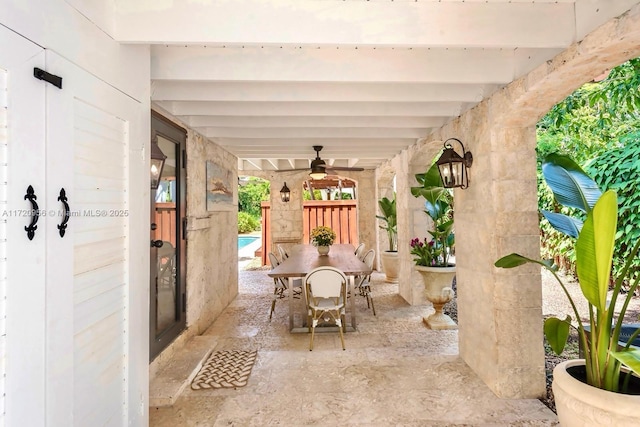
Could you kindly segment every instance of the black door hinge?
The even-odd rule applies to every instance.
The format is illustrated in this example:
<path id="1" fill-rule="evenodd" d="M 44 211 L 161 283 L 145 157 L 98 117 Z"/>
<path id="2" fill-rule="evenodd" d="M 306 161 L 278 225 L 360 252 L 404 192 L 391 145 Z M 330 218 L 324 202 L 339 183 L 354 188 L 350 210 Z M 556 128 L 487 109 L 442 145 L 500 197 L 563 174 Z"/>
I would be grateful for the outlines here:
<path id="1" fill-rule="evenodd" d="M 62 77 L 57 76 L 49 73 L 39 68 L 35 67 L 34 70 L 34 77 L 40 80 L 43 80 L 61 89 L 62 89 Z"/>

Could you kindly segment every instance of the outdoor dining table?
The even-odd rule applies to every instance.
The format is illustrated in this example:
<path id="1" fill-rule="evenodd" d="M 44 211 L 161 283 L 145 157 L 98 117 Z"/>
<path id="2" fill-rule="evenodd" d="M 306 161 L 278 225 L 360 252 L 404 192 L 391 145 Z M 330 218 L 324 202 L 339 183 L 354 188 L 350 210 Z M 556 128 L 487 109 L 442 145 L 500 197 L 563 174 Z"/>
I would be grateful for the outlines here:
<path id="1" fill-rule="evenodd" d="M 308 327 L 304 326 L 306 319 L 306 303 L 303 318 L 303 325 L 295 327 L 294 322 L 294 316 L 293 281 L 297 278 L 304 278 L 309 272 L 318 267 L 327 266 L 336 268 L 343 272 L 348 278 L 348 289 L 351 295 L 348 313 L 351 321 L 351 327 L 346 326 L 345 330 L 350 331 L 356 330 L 357 325 L 355 305 L 354 282 L 355 276 L 371 274 L 371 270 L 366 264 L 356 257 L 354 245 L 349 244 L 335 244 L 331 246 L 329 254 L 324 256 L 319 255 L 317 248 L 311 245 L 295 245 L 290 252 L 289 257 L 268 273 L 271 278 L 287 278 L 289 286 L 289 326 L 291 332 L 308 332 Z M 305 299 L 305 291 L 303 286 L 301 298 Z"/>

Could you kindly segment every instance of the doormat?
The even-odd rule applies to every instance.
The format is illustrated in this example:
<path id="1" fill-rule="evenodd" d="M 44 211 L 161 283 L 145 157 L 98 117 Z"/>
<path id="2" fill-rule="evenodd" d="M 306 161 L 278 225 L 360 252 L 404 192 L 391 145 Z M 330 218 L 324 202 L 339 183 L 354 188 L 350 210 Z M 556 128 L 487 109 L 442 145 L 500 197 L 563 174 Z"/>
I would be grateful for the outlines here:
<path id="1" fill-rule="evenodd" d="M 257 351 L 239 351 L 230 350 L 226 351 L 215 351 L 204 364 L 192 382 L 191 388 L 195 390 L 204 389 L 235 388 L 242 387 L 246 385 L 257 356 Z"/>

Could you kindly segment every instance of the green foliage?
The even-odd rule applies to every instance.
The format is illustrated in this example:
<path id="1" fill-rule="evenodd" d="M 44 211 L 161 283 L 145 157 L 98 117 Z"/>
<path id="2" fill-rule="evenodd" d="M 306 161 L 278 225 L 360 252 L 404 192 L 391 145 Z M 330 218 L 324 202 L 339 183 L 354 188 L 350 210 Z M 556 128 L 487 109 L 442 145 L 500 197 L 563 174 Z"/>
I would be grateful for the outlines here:
<path id="1" fill-rule="evenodd" d="M 396 195 L 394 192 L 393 199 L 389 199 L 386 197 L 381 198 L 383 199 L 378 200 L 378 204 L 383 215 L 377 215 L 375 217 L 385 222 L 378 226 L 387 232 L 389 244 L 389 251 L 397 251 L 397 223 L 396 200 Z"/>
<path id="2" fill-rule="evenodd" d="M 588 170 L 600 187 L 616 189 L 621 199 L 619 233 L 626 233 L 627 228 L 637 230 L 638 221 L 629 220 L 630 212 L 638 212 L 638 204 L 626 201 L 629 192 L 638 193 L 634 190 L 623 189 L 621 185 L 637 186 L 640 174 L 631 174 L 632 168 L 628 165 L 633 153 L 628 156 L 620 153 L 608 157 L 604 154 L 629 144 L 617 142 L 631 138 L 640 126 L 640 58 L 636 58 L 622 64 L 611 71 L 606 79 L 600 82 L 586 84 L 551 109 L 539 122 L 537 126 L 538 143 L 536 148 L 539 166 L 548 154 L 556 152 L 561 153 L 571 153 L 571 157 L 580 165 L 589 164 Z M 542 257 L 554 257 L 556 263 L 570 271 L 574 269 L 573 241 L 568 237 L 556 231 L 544 220 L 541 224 Z M 575 209 L 562 206 L 555 201 L 550 191 L 543 183 L 542 175 L 539 169 L 538 178 L 538 203 L 540 210 L 561 213 L 583 219 L 584 214 Z M 630 240 L 617 242 L 617 250 L 629 246 Z M 618 155 L 626 160 L 620 165 Z M 623 177 L 613 179 L 618 173 L 622 173 Z M 595 158 L 602 160 L 588 164 Z M 625 175 L 622 170 L 626 170 L 630 175 Z"/>
<path id="3" fill-rule="evenodd" d="M 315 200 L 322 200 L 322 194 L 321 190 L 315 189 L 314 190 L 313 189 L 314 193 Z M 309 190 L 304 190 L 303 193 L 303 200 L 312 200 L 311 197 Z"/>
<path id="4" fill-rule="evenodd" d="M 261 202 L 269 200 L 270 190 L 270 186 L 269 182 L 251 176 L 248 183 L 239 187 L 238 192 L 238 208 L 240 212 L 245 212 L 256 217 L 261 217 Z"/>
<path id="5" fill-rule="evenodd" d="M 336 191 L 333 196 L 333 199 L 336 200 L 352 200 L 352 195 L 349 193 L 343 192 L 340 198 L 340 192 L 338 191 Z"/>
<path id="6" fill-rule="evenodd" d="M 246 212 L 238 212 L 238 233 L 248 233 L 260 229 L 260 220 L 254 216 Z"/>
<path id="7" fill-rule="evenodd" d="M 640 160 L 640 132 L 635 132 L 620 139 L 620 144 L 606 151 L 589 163 L 586 169 L 602 187 L 617 190 L 620 207 L 619 211 L 616 247 L 616 252 L 622 255 L 627 254 L 634 243 L 640 239 Z M 634 260 L 633 267 L 640 270 L 640 260 Z M 619 272 L 622 266 L 614 264 L 614 274 Z"/>
<path id="8" fill-rule="evenodd" d="M 433 241 L 426 240 L 422 242 L 418 237 L 411 240 L 411 253 L 416 256 L 413 261 L 418 265 L 427 266 L 449 266 L 448 259 L 454 244 L 453 194 L 451 190 L 444 187 L 436 164 L 433 163 L 426 173 L 414 175 L 420 186 L 411 188 L 411 192 L 414 197 L 423 197 L 425 201 L 425 212 L 431 219 L 433 223 L 432 230 L 427 230 Z"/>

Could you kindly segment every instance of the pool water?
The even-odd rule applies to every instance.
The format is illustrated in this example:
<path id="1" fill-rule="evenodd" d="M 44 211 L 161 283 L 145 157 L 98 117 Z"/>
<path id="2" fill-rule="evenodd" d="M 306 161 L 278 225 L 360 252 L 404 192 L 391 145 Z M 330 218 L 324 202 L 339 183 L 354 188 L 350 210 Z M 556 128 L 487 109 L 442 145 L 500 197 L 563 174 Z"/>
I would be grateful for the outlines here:
<path id="1" fill-rule="evenodd" d="M 238 236 L 238 249 L 240 249 L 259 239 L 259 237 L 257 236 Z"/>

